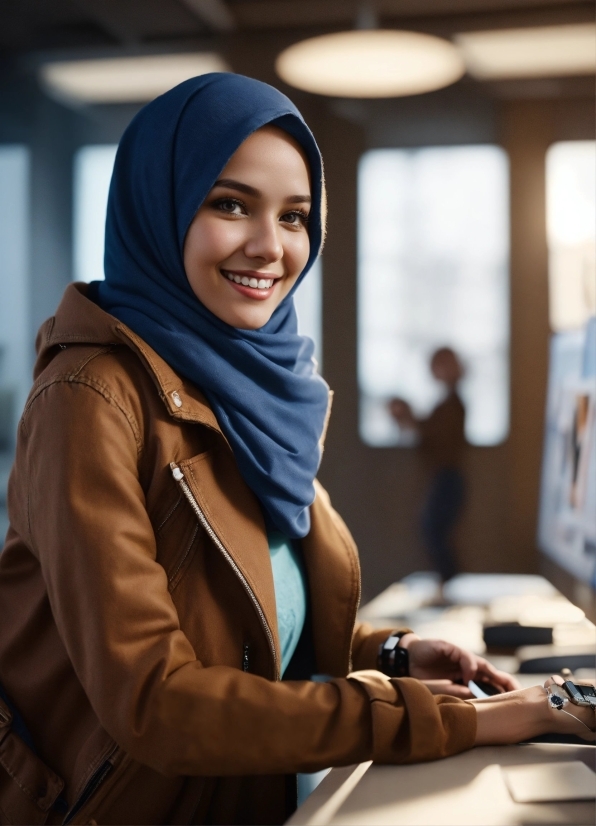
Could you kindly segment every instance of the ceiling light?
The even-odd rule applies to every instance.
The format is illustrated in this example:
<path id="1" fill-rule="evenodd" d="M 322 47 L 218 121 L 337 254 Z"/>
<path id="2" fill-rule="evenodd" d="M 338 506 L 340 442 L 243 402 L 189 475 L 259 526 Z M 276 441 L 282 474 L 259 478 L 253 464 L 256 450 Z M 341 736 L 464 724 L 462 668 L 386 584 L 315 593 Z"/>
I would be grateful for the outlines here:
<path id="1" fill-rule="evenodd" d="M 184 54 L 153 55 L 46 63 L 40 70 L 42 81 L 49 91 L 71 100 L 88 103 L 125 103 L 149 101 L 188 78 L 214 71 L 230 71 L 228 67 L 220 56 L 214 53 L 188 53 Z"/>
<path id="2" fill-rule="evenodd" d="M 591 23 L 581 24 L 474 32 L 457 35 L 455 39 L 462 52 L 468 72 L 476 78 L 483 80 L 516 78 L 549 77 L 590 74 L 596 71 L 596 25 Z"/>
<path id="3" fill-rule="evenodd" d="M 413 95 L 438 89 L 457 81 L 465 71 L 462 58 L 450 42 L 433 36 L 411 32 L 390 30 L 355 30 L 320 36 L 292 45 L 278 56 L 275 66 L 278 75 L 290 85 L 303 90 L 325 95 L 344 97 L 374 98 Z"/>

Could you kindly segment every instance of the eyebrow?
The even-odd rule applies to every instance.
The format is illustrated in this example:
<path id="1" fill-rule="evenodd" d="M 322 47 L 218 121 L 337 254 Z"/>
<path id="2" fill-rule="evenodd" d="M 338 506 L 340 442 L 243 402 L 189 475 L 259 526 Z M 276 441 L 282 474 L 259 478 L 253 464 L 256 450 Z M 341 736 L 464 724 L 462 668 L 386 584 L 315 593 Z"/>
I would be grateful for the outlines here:
<path id="1" fill-rule="evenodd" d="M 231 179 L 218 179 L 212 187 L 222 187 L 238 191 L 256 198 L 262 197 L 262 192 L 259 190 L 247 184 Z M 285 199 L 287 203 L 306 203 L 310 204 L 312 200 L 310 195 L 292 195 Z"/>

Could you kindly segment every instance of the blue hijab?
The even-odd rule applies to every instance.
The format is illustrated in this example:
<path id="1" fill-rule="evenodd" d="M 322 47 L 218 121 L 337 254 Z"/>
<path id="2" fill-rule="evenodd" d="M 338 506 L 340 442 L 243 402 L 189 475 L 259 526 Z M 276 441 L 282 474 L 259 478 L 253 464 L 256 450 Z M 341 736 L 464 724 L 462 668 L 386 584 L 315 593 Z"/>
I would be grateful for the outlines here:
<path id="1" fill-rule="evenodd" d="M 241 474 L 261 502 L 267 522 L 290 538 L 302 538 L 310 529 L 309 505 L 315 500 L 313 482 L 321 460 L 320 443 L 328 406 L 329 388 L 316 371 L 311 340 L 298 334 L 292 291 L 277 308 L 268 322 L 258 330 L 237 329 L 220 320 L 197 299 L 188 282 L 183 265 L 183 242 L 193 218 L 231 156 L 248 136 L 267 123 L 277 125 L 296 139 L 305 151 L 311 171 L 313 201 L 308 226 L 311 254 L 294 290 L 315 261 L 322 243 L 322 162 L 315 139 L 292 102 L 275 88 L 256 80 L 234 74 L 214 73 L 187 80 L 143 108 L 125 131 L 118 149 L 109 193 L 105 246 L 105 282 L 95 282 L 97 304 L 131 328 L 174 369 L 204 392 L 234 453 Z"/>

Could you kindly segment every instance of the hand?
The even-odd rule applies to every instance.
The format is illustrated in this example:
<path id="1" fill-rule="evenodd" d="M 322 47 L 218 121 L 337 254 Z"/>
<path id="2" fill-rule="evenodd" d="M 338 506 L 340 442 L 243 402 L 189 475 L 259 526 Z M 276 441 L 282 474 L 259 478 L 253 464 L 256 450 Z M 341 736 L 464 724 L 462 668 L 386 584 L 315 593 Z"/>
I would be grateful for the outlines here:
<path id="1" fill-rule="evenodd" d="M 388 405 L 389 411 L 394 420 L 402 427 L 411 429 L 415 429 L 417 426 L 417 422 L 408 403 L 402 399 L 398 398 L 392 398 Z"/>
<path id="2" fill-rule="evenodd" d="M 416 634 L 405 634 L 400 641 L 400 645 L 408 650 L 410 676 L 425 681 L 432 693 L 445 693 L 467 699 L 472 696 L 467 687 L 469 680 L 476 679 L 489 682 L 494 685 L 502 692 L 515 690 L 520 687 L 516 679 L 510 675 L 498 670 L 483 658 L 446 641 L 421 639 Z M 456 681 L 461 681 L 463 686 L 451 685 Z"/>

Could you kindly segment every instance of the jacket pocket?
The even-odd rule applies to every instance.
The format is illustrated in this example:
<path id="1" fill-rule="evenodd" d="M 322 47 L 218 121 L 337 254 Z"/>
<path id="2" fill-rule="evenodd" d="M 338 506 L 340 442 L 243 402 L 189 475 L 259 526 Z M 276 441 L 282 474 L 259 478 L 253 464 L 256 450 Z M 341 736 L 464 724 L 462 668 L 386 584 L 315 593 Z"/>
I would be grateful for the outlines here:
<path id="1" fill-rule="evenodd" d="M 166 573 L 170 592 L 174 591 L 184 576 L 195 553 L 201 542 L 202 531 L 196 517 L 172 478 L 168 482 L 172 485 L 172 495 L 168 497 L 168 502 L 160 513 L 152 517 L 157 549 L 157 562 L 162 565 Z M 201 457 L 206 455 L 210 452 L 206 451 Z"/>
<path id="2" fill-rule="evenodd" d="M 12 729 L 12 714 L 8 706 L 0 698 L 0 822 L 4 824 L 44 824 L 52 807 L 56 802 L 64 786 L 64 781 L 35 755 L 29 747 Z"/>

